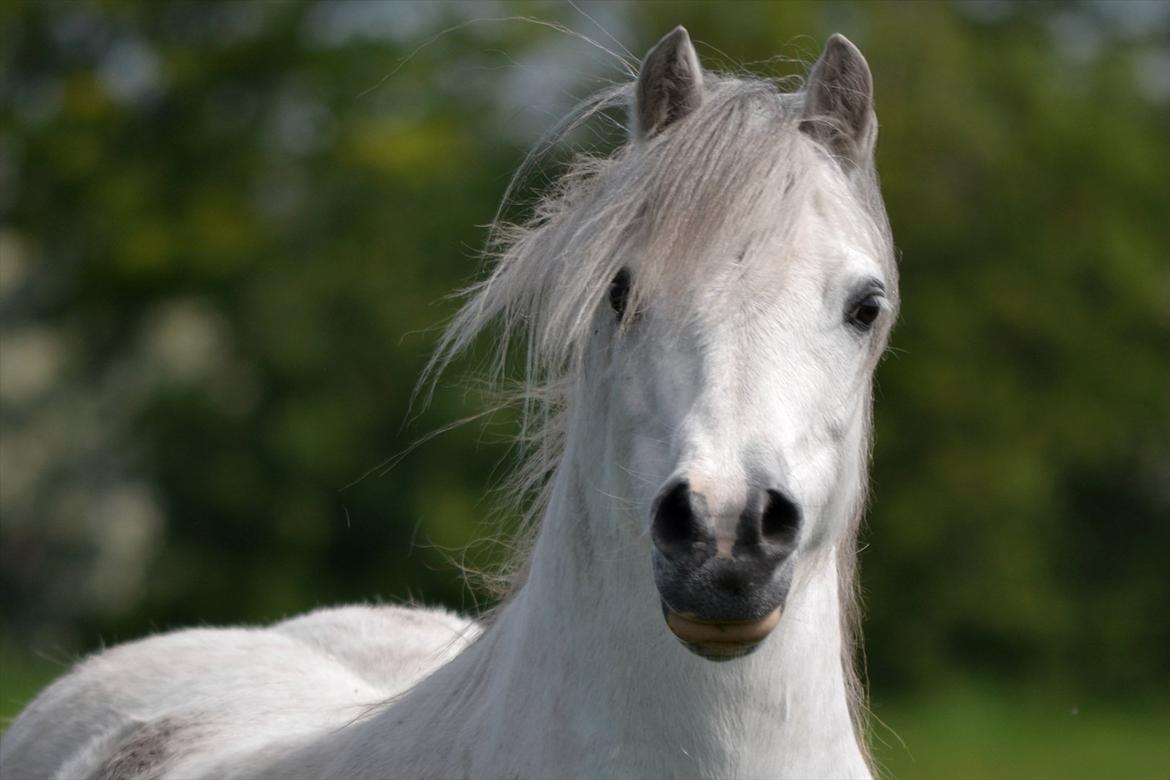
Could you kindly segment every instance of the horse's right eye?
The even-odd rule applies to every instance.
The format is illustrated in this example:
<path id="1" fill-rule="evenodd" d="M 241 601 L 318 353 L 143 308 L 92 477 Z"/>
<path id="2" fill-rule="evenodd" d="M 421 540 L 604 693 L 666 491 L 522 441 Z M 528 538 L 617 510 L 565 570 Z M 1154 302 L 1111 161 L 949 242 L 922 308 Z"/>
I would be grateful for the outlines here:
<path id="1" fill-rule="evenodd" d="M 852 303 L 846 314 L 846 321 L 858 331 L 865 332 L 871 329 L 875 321 L 882 311 L 881 295 L 876 292 L 870 292 Z"/>
<path id="2" fill-rule="evenodd" d="M 624 317 L 629 295 L 631 280 L 628 269 L 622 268 L 610 283 L 608 294 L 610 304 L 620 320 Z"/>

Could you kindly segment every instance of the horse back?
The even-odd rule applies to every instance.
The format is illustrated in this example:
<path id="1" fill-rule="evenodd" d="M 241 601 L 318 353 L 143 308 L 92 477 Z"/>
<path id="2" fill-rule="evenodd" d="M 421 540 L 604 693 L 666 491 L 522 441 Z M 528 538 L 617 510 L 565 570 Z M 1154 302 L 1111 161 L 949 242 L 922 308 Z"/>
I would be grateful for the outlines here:
<path id="1" fill-rule="evenodd" d="M 169 776 L 197 777 L 232 768 L 232 775 L 248 776 L 249 758 L 273 743 L 303 738 L 356 721 L 419 680 L 462 650 L 478 630 L 474 624 L 443 611 L 361 606 L 321 610 L 264 629 L 195 629 L 164 634 L 108 649 L 87 658 L 41 693 L 22 713 L 0 740 L 0 772 L 6 777 L 111 780 L 149 780 Z"/>

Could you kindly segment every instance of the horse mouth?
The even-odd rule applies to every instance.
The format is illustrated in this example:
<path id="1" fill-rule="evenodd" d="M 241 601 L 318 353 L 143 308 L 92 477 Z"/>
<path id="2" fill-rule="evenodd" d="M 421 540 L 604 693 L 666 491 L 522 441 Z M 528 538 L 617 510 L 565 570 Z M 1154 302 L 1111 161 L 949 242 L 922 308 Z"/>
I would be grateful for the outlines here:
<path id="1" fill-rule="evenodd" d="M 774 630 L 780 620 L 781 608 L 776 608 L 762 618 L 744 621 L 716 621 L 702 620 L 692 615 L 688 616 L 674 611 L 664 603 L 663 610 L 667 625 L 675 636 L 691 651 L 708 660 L 717 661 L 730 660 L 748 655 Z"/>

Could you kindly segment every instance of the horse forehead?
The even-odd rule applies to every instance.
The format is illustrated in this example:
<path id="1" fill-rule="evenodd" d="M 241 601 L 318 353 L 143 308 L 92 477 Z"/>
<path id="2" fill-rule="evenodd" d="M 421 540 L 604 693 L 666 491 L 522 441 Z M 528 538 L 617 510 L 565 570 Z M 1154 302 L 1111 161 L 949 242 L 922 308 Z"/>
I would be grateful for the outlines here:
<path id="1" fill-rule="evenodd" d="M 684 284 L 660 298 L 667 315 L 662 323 L 664 336 L 685 352 L 696 352 L 722 363 L 764 345 L 770 340 L 793 346 L 784 334 L 809 334 L 808 324 L 822 317 L 825 306 L 833 306 L 852 282 L 872 277 L 885 282 L 881 264 L 857 233 L 815 209 L 807 209 L 801 224 L 784 229 L 758 229 L 740 238 L 706 250 L 704 261 L 694 265 Z"/>
<path id="2" fill-rule="evenodd" d="M 833 298 L 838 287 L 852 277 L 880 276 L 879 265 L 863 252 L 844 243 L 829 240 L 798 243 L 762 243 L 741 254 L 736 262 L 721 264 L 705 277 L 690 304 L 695 309 L 693 321 L 700 330 L 711 333 L 727 330 L 749 334 L 753 329 L 768 328 L 784 322 L 797 323 L 815 317 L 820 306 Z"/>
<path id="3" fill-rule="evenodd" d="M 763 232 L 755 237 L 745 240 L 736 253 L 734 262 L 721 264 L 716 273 L 724 288 L 746 299 L 775 299 L 785 293 L 811 285 L 828 292 L 826 286 L 848 274 L 882 277 L 881 264 L 854 220 L 842 219 L 841 215 L 820 213 L 815 209 L 808 209 L 804 221 L 788 230 Z"/>

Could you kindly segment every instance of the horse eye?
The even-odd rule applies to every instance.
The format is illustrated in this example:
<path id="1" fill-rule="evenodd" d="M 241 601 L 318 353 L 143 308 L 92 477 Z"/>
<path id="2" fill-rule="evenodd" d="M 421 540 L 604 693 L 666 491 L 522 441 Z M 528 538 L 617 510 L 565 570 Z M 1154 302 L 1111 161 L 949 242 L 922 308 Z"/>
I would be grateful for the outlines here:
<path id="1" fill-rule="evenodd" d="M 882 308 L 879 293 L 869 293 L 853 303 L 846 315 L 846 321 L 852 326 L 863 332 L 870 330 L 880 313 Z"/>
<path id="2" fill-rule="evenodd" d="M 620 320 L 624 316 L 629 295 L 631 279 L 628 269 L 622 268 L 611 282 L 608 293 L 609 301 L 611 306 Z"/>

